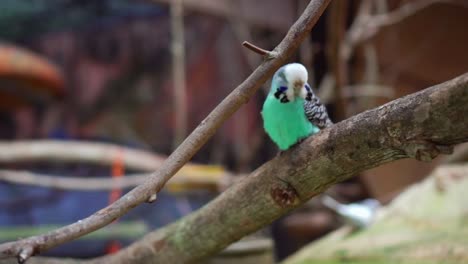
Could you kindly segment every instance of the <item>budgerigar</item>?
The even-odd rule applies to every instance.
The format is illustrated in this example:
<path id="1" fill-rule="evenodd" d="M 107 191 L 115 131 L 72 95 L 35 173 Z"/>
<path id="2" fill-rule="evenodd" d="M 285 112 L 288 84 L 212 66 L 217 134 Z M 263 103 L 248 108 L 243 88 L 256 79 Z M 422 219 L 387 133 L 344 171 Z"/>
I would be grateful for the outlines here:
<path id="1" fill-rule="evenodd" d="M 282 67 L 274 74 L 271 85 L 270 91 L 263 105 L 262 114 L 265 130 L 270 137 L 282 151 L 288 149 L 299 141 L 307 137 L 316 133 L 321 129 L 332 125 L 325 107 L 319 100 L 307 83 L 308 73 L 305 67 L 299 63 L 291 63 Z"/>

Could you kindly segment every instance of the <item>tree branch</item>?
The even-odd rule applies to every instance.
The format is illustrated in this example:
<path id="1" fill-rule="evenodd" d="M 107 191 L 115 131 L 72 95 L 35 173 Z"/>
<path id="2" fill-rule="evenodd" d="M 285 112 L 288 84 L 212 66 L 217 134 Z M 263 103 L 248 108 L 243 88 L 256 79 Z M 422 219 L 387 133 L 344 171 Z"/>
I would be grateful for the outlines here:
<path id="1" fill-rule="evenodd" d="M 454 4 L 468 7 L 468 3 L 463 0 L 415 0 L 407 3 L 390 12 L 376 15 L 370 15 L 370 12 L 365 12 L 360 16 L 358 16 L 348 32 L 345 40 L 342 45 L 341 55 L 347 60 L 349 59 L 353 50 L 356 45 L 365 41 L 375 36 L 379 32 L 381 28 L 399 23 L 405 19 L 435 4 Z"/>
<path id="2" fill-rule="evenodd" d="M 372 17 L 367 21 L 369 26 L 379 28 L 392 25 L 398 23 L 422 10 L 427 8 L 435 4 L 450 4 L 459 5 L 463 6 L 468 7 L 468 3 L 463 0 L 419 0 L 417 1 L 411 1 L 403 5 L 397 9 L 388 13 L 376 15 Z"/>
<path id="3" fill-rule="evenodd" d="M 252 51 L 262 56 L 266 56 L 271 57 L 275 55 L 272 55 L 271 51 L 266 50 L 259 47 L 247 41 L 244 41 L 242 44 L 243 46 Z"/>
<path id="4" fill-rule="evenodd" d="M 42 161 L 75 162 L 87 162 L 102 165 L 112 165 L 118 155 L 122 156 L 122 162 L 127 169 L 145 171 L 152 171 L 158 169 L 163 163 L 166 157 L 152 153 L 148 151 L 133 149 L 113 144 L 81 141 L 37 140 L 22 140 L 13 142 L 5 141 L 0 141 L 0 163 Z"/>
<path id="5" fill-rule="evenodd" d="M 152 171 L 160 168 L 166 157 L 146 151 L 129 148 L 107 143 L 76 141 L 31 140 L 4 142 L 0 141 L 0 163 L 16 162 L 47 161 L 73 162 L 78 163 L 86 162 L 111 166 L 116 158 L 120 155 L 124 166 L 128 169 L 142 171 Z M 149 173 L 134 175 L 117 180 L 104 178 L 106 177 L 97 178 L 63 177 L 39 175 L 28 172 L 0 171 L 0 180 L 16 183 L 63 189 L 88 191 L 109 189 L 109 186 L 115 186 L 119 188 L 126 188 L 133 187 L 144 182 Z M 190 186 L 217 188 L 220 180 L 230 180 L 225 176 L 230 175 L 222 166 L 206 165 L 187 162 L 170 182 L 169 188 L 174 187 L 179 190 Z"/>
<path id="6" fill-rule="evenodd" d="M 275 49 L 275 56 L 266 60 L 240 85 L 215 108 L 169 157 L 163 164 L 160 169 L 153 173 L 146 181 L 110 205 L 94 214 L 80 221 L 45 234 L 12 242 L 0 244 L 0 258 L 17 257 L 25 252 L 27 257 L 33 254 L 38 254 L 58 245 L 62 244 L 94 231 L 112 222 L 136 206 L 146 201 L 156 193 L 161 190 L 164 185 L 184 164 L 190 160 L 193 156 L 217 130 L 227 118 L 231 116 L 240 106 L 247 102 L 260 86 L 269 79 L 278 68 L 283 65 L 286 61 L 297 49 L 300 44 L 306 37 L 331 0 L 315 0 L 310 2 L 302 15 L 290 29 L 285 37 Z"/>
<path id="7" fill-rule="evenodd" d="M 95 259 L 92 263 L 185 263 L 199 260 L 211 255 L 244 236 L 257 230 L 305 202 L 334 184 L 345 180 L 362 171 L 396 160 L 410 157 L 422 160 L 434 159 L 440 153 L 449 153 L 453 144 L 468 141 L 468 73 L 455 79 L 394 101 L 380 107 L 362 113 L 322 131 L 267 163 L 223 193 L 203 208 L 173 224 L 149 234 L 139 241 L 113 255 Z"/>
<path id="8" fill-rule="evenodd" d="M 174 92 L 173 97 L 174 106 L 173 111 L 175 115 L 175 122 L 173 148 L 174 149 L 180 144 L 187 135 L 188 118 L 186 82 L 185 63 L 185 45 L 184 12 L 183 0 L 174 0 L 170 2 L 171 28 L 172 38 L 171 42 L 172 54 L 172 81 Z"/>
<path id="9" fill-rule="evenodd" d="M 418 0 L 410 1 L 391 11 L 383 14 L 372 15 L 373 7 L 376 3 L 371 0 L 362 0 L 360 4 L 358 12 L 350 28 L 347 32 L 343 41 L 340 42 L 335 73 L 339 91 L 343 91 L 339 95 L 344 98 L 346 94 L 354 94 L 348 82 L 349 76 L 349 72 L 348 65 L 354 50 L 357 45 L 368 40 L 378 34 L 381 29 L 401 22 L 405 19 L 435 4 L 455 4 L 468 7 L 468 3 L 463 0 Z M 349 101 L 346 108 L 348 117 L 358 111 L 355 101 Z"/>
<path id="10" fill-rule="evenodd" d="M 104 177 L 104 176 L 91 178 L 87 177 L 73 177 L 41 174 L 24 171 L 0 170 L 0 181 L 16 184 L 30 185 L 35 186 L 65 190 L 82 191 L 109 191 L 115 189 L 123 189 L 132 188 L 140 184 L 144 183 L 145 179 L 151 175 L 148 173 L 127 175 L 117 178 Z M 230 181 L 230 177 L 228 173 L 224 174 L 217 173 L 205 176 L 199 175 L 179 175 L 170 179 L 167 184 L 168 188 L 177 190 L 198 188 L 219 189 L 223 181 Z"/>

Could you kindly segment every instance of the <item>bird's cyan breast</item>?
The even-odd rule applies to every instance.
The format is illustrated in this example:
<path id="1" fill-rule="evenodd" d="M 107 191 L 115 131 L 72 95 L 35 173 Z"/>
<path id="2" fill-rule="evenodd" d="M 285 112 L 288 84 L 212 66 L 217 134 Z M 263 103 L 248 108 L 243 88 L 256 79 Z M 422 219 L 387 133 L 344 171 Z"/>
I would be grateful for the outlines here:
<path id="1" fill-rule="evenodd" d="M 310 136 L 314 130 L 315 131 L 313 126 L 306 118 L 303 106 L 304 102 L 302 98 L 297 98 L 293 102 L 285 103 L 280 103 L 274 96 L 269 95 L 265 101 L 262 111 L 262 115 L 264 123 L 264 129 L 270 137 L 278 146 L 282 150 L 286 150 L 301 139 Z"/>

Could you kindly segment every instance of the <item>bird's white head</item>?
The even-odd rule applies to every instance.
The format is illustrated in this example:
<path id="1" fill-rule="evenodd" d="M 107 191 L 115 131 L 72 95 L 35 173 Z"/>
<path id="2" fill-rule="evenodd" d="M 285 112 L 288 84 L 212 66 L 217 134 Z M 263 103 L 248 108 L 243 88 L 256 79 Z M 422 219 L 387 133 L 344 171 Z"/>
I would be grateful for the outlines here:
<path id="1" fill-rule="evenodd" d="M 284 70 L 284 74 L 286 79 L 288 83 L 288 89 L 291 94 L 287 97 L 301 97 L 305 98 L 307 92 L 305 88 L 308 78 L 308 74 L 307 70 L 303 64 L 297 63 L 292 63 L 285 66 Z"/>
<path id="2" fill-rule="evenodd" d="M 286 65 L 284 69 L 285 77 L 290 84 L 294 86 L 294 88 L 301 88 L 304 86 L 308 79 L 308 74 L 307 70 L 304 65 L 303 65 L 299 63 L 292 63 L 287 65 Z"/>

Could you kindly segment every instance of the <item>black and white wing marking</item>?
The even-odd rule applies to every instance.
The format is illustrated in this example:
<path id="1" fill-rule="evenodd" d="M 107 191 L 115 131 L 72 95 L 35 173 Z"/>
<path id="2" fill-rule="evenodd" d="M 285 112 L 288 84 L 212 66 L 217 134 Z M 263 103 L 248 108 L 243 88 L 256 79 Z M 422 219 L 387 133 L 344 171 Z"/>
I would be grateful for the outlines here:
<path id="1" fill-rule="evenodd" d="M 322 129 L 330 126 L 334 123 L 330 119 L 327 112 L 326 107 L 322 104 L 317 96 L 313 92 L 308 84 L 306 85 L 307 94 L 304 103 L 304 108 L 306 116 L 309 121 L 315 125 L 320 129 Z"/>
<path id="2" fill-rule="evenodd" d="M 287 87 L 283 86 L 280 87 L 279 86 L 274 94 L 274 95 L 276 99 L 280 100 L 281 103 L 288 103 L 289 101 L 289 100 L 286 93 Z"/>

